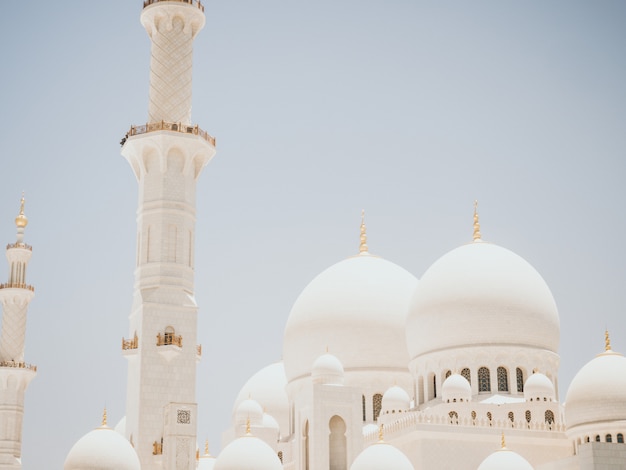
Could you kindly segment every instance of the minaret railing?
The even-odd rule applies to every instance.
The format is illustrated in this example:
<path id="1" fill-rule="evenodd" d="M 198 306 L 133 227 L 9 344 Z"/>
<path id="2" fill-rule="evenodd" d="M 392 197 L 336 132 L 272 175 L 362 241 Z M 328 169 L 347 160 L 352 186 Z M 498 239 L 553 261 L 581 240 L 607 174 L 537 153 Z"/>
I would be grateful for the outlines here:
<path id="1" fill-rule="evenodd" d="M 150 5 L 164 1 L 173 2 L 184 3 L 189 4 L 195 6 L 201 10 L 203 13 L 204 11 L 204 6 L 201 2 L 200 0 L 144 0 L 144 8 L 145 8 Z"/>
<path id="2" fill-rule="evenodd" d="M 207 132 L 203 130 L 197 125 L 187 125 L 179 122 L 175 123 L 176 122 L 159 121 L 159 122 L 146 123 L 145 125 L 132 126 L 125 136 L 121 141 L 121 145 L 123 145 L 129 137 L 156 131 L 160 131 L 164 130 L 188 134 L 197 135 L 215 146 L 216 142 L 215 138 Z"/>
<path id="3" fill-rule="evenodd" d="M 32 251 L 32 246 L 24 243 L 16 243 L 12 244 L 8 244 L 6 248 L 7 250 L 17 248 L 25 249 L 31 251 Z"/>
<path id="4" fill-rule="evenodd" d="M 31 370 L 35 372 L 37 371 L 37 366 L 23 362 L 11 361 L 0 361 L 0 367 L 5 367 L 23 369 Z"/>
<path id="5" fill-rule="evenodd" d="M 161 346 L 174 345 L 182 348 L 182 335 L 177 335 L 165 333 L 167 334 L 163 335 L 159 333 L 157 335 L 157 341 L 156 345 Z"/>
<path id="6" fill-rule="evenodd" d="M 1 284 L 0 285 L 0 289 L 14 288 L 25 289 L 34 292 L 35 289 L 34 286 L 23 283 L 3 283 Z"/>

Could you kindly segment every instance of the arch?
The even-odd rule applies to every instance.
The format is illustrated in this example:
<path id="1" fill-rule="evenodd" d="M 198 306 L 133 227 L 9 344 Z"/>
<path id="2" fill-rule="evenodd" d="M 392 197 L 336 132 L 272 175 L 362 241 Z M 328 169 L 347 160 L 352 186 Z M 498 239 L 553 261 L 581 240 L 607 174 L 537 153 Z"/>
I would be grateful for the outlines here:
<path id="1" fill-rule="evenodd" d="M 364 393 L 362 396 L 362 414 L 363 422 L 366 422 L 366 399 Z"/>
<path id="2" fill-rule="evenodd" d="M 624 435 L 622 433 L 618 433 L 617 436 L 617 443 L 624 443 Z"/>
<path id="3" fill-rule="evenodd" d="M 612 436 L 611 434 L 607 434 L 605 437 L 605 442 L 610 443 L 612 442 Z"/>
<path id="4" fill-rule="evenodd" d="M 329 438 L 329 470 L 347 470 L 347 453 L 346 426 L 344 420 L 340 417 L 336 415 L 330 419 L 329 424 L 330 433 Z"/>
<path id="5" fill-rule="evenodd" d="M 508 380 L 508 371 L 505 367 L 501 366 L 497 368 L 497 373 L 498 391 L 501 392 L 507 392 L 509 391 Z"/>
<path id="6" fill-rule="evenodd" d="M 382 407 L 382 395 L 383 394 L 377 393 L 373 396 L 372 400 L 373 408 L 373 420 L 376 422 L 380 414 Z"/>
<path id="7" fill-rule="evenodd" d="M 590 437 L 588 436 L 586 436 L 585 441 L 587 443 L 591 442 L 590 441 Z"/>
<path id="8" fill-rule="evenodd" d="M 460 375 L 464 377 L 468 382 L 471 386 L 471 372 L 469 368 L 463 368 Z"/>
<path id="9" fill-rule="evenodd" d="M 448 378 L 452 373 L 452 371 L 451 370 L 447 370 L 444 375 L 444 380 Z"/>
<path id="10" fill-rule="evenodd" d="M 282 451 L 278 451 L 278 455 L 277 453 L 279 459 L 282 465 L 283 461 L 283 453 Z"/>
<path id="11" fill-rule="evenodd" d="M 526 410 L 525 414 L 525 418 L 528 424 L 529 422 L 530 424 L 532 417 L 531 412 L 530 410 Z"/>
<path id="12" fill-rule="evenodd" d="M 487 417 L 490 422 L 491 422 L 493 417 L 492 418 L 492 414 L 491 412 L 487 412 Z"/>
<path id="13" fill-rule="evenodd" d="M 172 326 L 168 326 L 165 328 L 164 335 L 164 343 L 162 344 L 169 345 L 170 345 L 174 343 L 175 330 Z"/>
<path id="14" fill-rule="evenodd" d="M 511 423 L 514 423 L 514 414 L 512 411 L 508 413 L 508 418 Z"/>
<path id="15" fill-rule="evenodd" d="M 449 412 L 450 424 L 458 424 L 458 413 L 455 411 L 451 411 Z"/>
<path id="16" fill-rule="evenodd" d="M 524 374 L 522 369 L 518 367 L 516 370 L 517 391 L 519 393 L 523 393 L 524 389 Z"/>
<path id="17" fill-rule="evenodd" d="M 479 392 L 491 392 L 490 381 L 490 370 L 486 367 L 481 367 L 478 371 Z"/>
<path id="18" fill-rule="evenodd" d="M 474 411 L 471 411 L 471 415 L 473 422 L 476 419 L 477 415 L 476 411 L 472 410 Z"/>
<path id="19" fill-rule="evenodd" d="M 545 421 L 546 424 L 551 425 L 554 423 L 554 413 L 550 410 L 546 410 L 544 415 Z"/>
<path id="20" fill-rule="evenodd" d="M 595 438 L 595 442 L 601 442 L 600 435 L 596 435 Z"/>

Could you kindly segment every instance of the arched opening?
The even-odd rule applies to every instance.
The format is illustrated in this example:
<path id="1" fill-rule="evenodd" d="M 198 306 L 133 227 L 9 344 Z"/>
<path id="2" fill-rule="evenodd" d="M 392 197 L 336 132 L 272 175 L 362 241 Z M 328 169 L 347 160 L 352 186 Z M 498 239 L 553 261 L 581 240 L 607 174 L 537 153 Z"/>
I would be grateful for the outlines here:
<path id="1" fill-rule="evenodd" d="M 508 418 L 511 423 L 513 424 L 514 422 L 514 414 L 513 412 L 509 412 L 508 414 Z"/>
<path id="2" fill-rule="evenodd" d="M 382 394 L 378 393 L 373 396 L 372 402 L 373 404 L 373 418 L 376 422 L 380 414 L 382 406 Z"/>
<path id="3" fill-rule="evenodd" d="M 508 382 L 508 371 L 505 367 L 501 366 L 497 368 L 497 372 L 498 390 L 500 392 L 507 392 L 509 391 Z"/>
<path id="4" fill-rule="evenodd" d="M 618 433 L 617 436 L 617 443 L 624 443 L 624 437 L 622 433 Z"/>
<path id="5" fill-rule="evenodd" d="M 366 400 L 365 395 L 362 395 L 362 417 L 364 423 L 366 420 Z"/>
<path id="6" fill-rule="evenodd" d="M 469 368 L 463 368 L 461 371 L 461 375 L 471 384 L 471 373 Z"/>
<path id="7" fill-rule="evenodd" d="M 516 370 L 517 390 L 518 393 L 523 393 L 524 389 L 524 375 L 522 369 L 518 367 Z"/>
<path id="8" fill-rule="evenodd" d="M 175 332 L 174 328 L 170 326 L 169 326 L 165 328 L 164 337 L 164 343 L 165 345 L 169 345 L 173 344 L 173 343 Z"/>
<path id="9" fill-rule="evenodd" d="M 544 417 L 545 419 L 545 423 L 549 425 L 550 427 L 554 422 L 554 414 L 551 410 L 547 410 Z"/>
<path id="10" fill-rule="evenodd" d="M 452 374 L 451 370 L 447 370 L 444 375 L 445 379 L 447 379 Z"/>
<path id="11" fill-rule="evenodd" d="M 458 424 L 458 413 L 455 411 L 450 411 L 449 414 L 450 420 L 450 424 Z"/>
<path id="12" fill-rule="evenodd" d="M 525 418 L 528 424 L 530 424 L 532 417 L 531 412 L 530 410 L 526 410 L 525 414 Z"/>
<path id="13" fill-rule="evenodd" d="M 595 441 L 597 442 L 601 442 L 600 437 L 601 436 L 597 435 L 595 437 Z"/>
<path id="14" fill-rule="evenodd" d="M 479 392 L 490 392 L 490 373 L 488 367 L 481 367 L 478 371 Z"/>
<path id="15" fill-rule="evenodd" d="M 336 415 L 330 419 L 329 424 L 330 433 L 329 438 L 329 470 L 347 470 L 347 442 L 345 434 L 346 430 L 346 426 L 344 420 Z"/>
<path id="16" fill-rule="evenodd" d="M 612 442 L 612 436 L 611 434 L 607 434 L 605 437 L 605 442 L 610 443 Z"/>

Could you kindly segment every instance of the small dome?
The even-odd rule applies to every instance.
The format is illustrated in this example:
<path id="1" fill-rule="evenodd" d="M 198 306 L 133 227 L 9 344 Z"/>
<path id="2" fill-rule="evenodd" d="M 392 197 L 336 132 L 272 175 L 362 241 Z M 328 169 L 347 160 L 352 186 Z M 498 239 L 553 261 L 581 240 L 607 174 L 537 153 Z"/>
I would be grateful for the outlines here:
<path id="1" fill-rule="evenodd" d="M 511 251 L 490 243 L 474 242 L 455 249 L 438 259 L 424 274 L 415 290 L 407 320 L 407 344 L 411 359 L 435 351 L 493 344 L 531 347 L 557 354 L 559 344 L 559 319 L 556 305 L 547 284 L 537 271 L 525 260 Z"/>
<path id="2" fill-rule="evenodd" d="M 382 403 L 381 412 L 384 414 L 403 412 L 409 411 L 410 406 L 410 398 L 407 392 L 399 386 L 391 386 L 384 394 L 382 398 Z"/>
<path id="3" fill-rule="evenodd" d="M 367 435 L 374 433 L 377 433 L 379 429 L 378 425 L 374 424 L 375 423 L 370 423 L 363 426 L 362 432 L 364 436 Z"/>
<path id="4" fill-rule="evenodd" d="M 262 422 L 262 427 L 270 429 L 273 429 L 279 432 L 279 425 L 277 421 L 270 415 L 264 412 Z"/>
<path id="5" fill-rule="evenodd" d="M 121 435 L 105 425 L 104 425 L 88 433 L 76 442 L 68 454 L 64 464 L 64 470 L 140 470 L 140 463 L 137 455 L 131 444 Z"/>
<path id="6" fill-rule="evenodd" d="M 414 470 L 413 466 L 405 454 L 393 446 L 384 442 L 371 445 L 364 449 L 356 458 L 350 467 L 350 470 Z"/>
<path id="7" fill-rule="evenodd" d="M 282 361 L 267 366 L 255 373 L 245 384 L 241 389 L 233 406 L 233 412 L 235 412 L 241 403 L 250 397 L 254 398 L 266 412 L 276 419 L 281 427 L 282 433 L 286 435 L 289 431 L 289 404 L 286 389 L 287 382 Z"/>
<path id="8" fill-rule="evenodd" d="M 621 354 L 609 349 L 586 364 L 575 376 L 571 383 L 566 396 L 565 409 L 565 420 L 568 430 L 574 427 L 588 424 L 601 425 L 609 422 L 626 420 L 626 358 Z"/>
<path id="9" fill-rule="evenodd" d="M 255 400 L 250 398 L 245 400 L 240 404 L 235 412 L 234 419 L 236 426 L 246 425 L 248 419 L 251 426 L 261 426 L 263 422 L 263 410 L 260 404 Z"/>
<path id="10" fill-rule="evenodd" d="M 370 371 L 396 369 L 406 370 L 409 360 L 406 344 L 405 329 L 407 309 L 418 279 L 402 268 L 381 258 L 370 255 L 359 255 L 340 262 L 328 268 L 311 281 L 294 303 L 285 328 L 283 355 L 288 382 L 310 375 L 313 362 L 327 346 L 340 359 L 346 372 L 354 369 Z"/>
<path id="11" fill-rule="evenodd" d="M 534 470 L 530 463 L 520 455 L 505 448 L 503 448 L 488 456 L 480 465 L 477 470 Z"/>
<path id="12" fill-rule="evenodd" d="M 317 358 L 313 364 L 311 374 L 313 383 L 329 384 L 338 385 L 342 385 L 344 380 L 344 371 L 343 366 L 338 358 L 329 353 L 325 353 Z"/>
<path id="13" fill-rule="evenodd" d="M 550 379 L 545 375 L 541 373 L 535 372 L 526 381 L 524 385 L 524 397 L 525 401 L 554 401 L 556 396 L 554 386 Z"/>
<path id="14" fill-rule="evenodd" d="M 283 467 L 278 457 L 270 446 L 261 440 L 248 434 L 233 441 L 225 447 L 215 461 L 214 470 L 283 470 Z"/>
<path id="15" fill-rule="evenodd" d="M 123 436 L 125 436 L 126 422 L 126 416 L 125 416 L 121 418 L 119 422 L 115 425 L 114 430 Z"/>
<path id="16" fill-rule="evenodd" d="M 201 456 L 199 460 L 198 465 L 196 468 L 198 470 L 214 470 L 215 464 L 216 459 L 212 456 L 207 457 L 203 456 Z"/>
<path id="17" fill-rule="evenodd" d="M 463 402 L 467 402 L 471 401 L 472 395 L 471 385 L 469 383 L 466 378 L 459 374 L 454 373 L 447 378 L 442 385 L 442 398 L 444 403 Z"/>

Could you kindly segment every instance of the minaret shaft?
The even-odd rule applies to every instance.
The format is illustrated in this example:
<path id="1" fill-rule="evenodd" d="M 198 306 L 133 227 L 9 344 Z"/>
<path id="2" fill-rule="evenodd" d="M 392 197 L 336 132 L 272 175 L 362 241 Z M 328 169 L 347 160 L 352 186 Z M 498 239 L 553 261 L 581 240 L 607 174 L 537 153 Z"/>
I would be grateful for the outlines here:
<path id="1" fill-rule="evenodd" d="M 215 153 L 214 140 L 196 126 L 190 125 L 192 52 L 192 40 L 204 24 L 203 8 L 197 2 L 150 0 L 143 10 L 141 20 L 152 41 L 150 87 L 149 122 L 146 126 L 133 127 L 123 143 L 122 154 L 129 162 L 138 181 L 137 250 L 133 304 L 130 316 L 129 340 L 122 341 L 123 354 L 129 359 L 127 394 L 126 434 L 133 444 L 140 460 L 142 470 L 194 470 L 197 420 L 196 398 L 197 328 L 197 308 L 194 297 L 194 244 L 196 213 L 196 182 L 201 171 Z"/>

